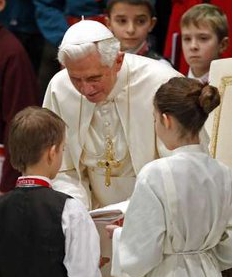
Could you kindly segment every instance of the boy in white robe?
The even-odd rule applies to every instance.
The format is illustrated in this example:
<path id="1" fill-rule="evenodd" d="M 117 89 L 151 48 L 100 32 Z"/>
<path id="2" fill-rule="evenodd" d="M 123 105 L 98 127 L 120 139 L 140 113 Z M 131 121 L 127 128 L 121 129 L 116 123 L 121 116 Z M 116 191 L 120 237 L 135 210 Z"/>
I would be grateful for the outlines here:
<path id="1" fill-rule="evenodd" d="M 107 226 L 107 230 L 113 239 L 113 253 L 112 276 L 149 277 L 220 277 L 222 271 L 231 267 L 231 171 L 228 167 L 204 153 L 199 143 L 199 133 L 209 114 L 220 102 L 220 96 L 216 87 L 201 84 L 198 80 L 186 78 L 173 78 L 159 88 L 154 98 L 154 107 L 155 127 L 157 134 L 164 143 L 168 149 L 172 150 L 172 156 L 153 161 L 144 166 L 137 177 L 136 185 L 125 216 L 123 227 L 112 225 Z"/>

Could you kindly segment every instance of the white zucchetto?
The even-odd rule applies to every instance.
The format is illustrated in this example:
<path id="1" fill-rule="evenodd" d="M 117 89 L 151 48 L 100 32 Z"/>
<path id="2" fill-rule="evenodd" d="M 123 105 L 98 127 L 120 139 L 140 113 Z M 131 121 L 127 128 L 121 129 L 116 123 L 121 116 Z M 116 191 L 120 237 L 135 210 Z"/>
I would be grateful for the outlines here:
<path id="1" fill-rule="evenodd" d="M 76 23 L 69 28 L 66 32 L 61 43 L 60 47 L 63 47 L 68 44 L 77 45 L 90 42 L 95 42 L 103 40 L 114 37 L 113 33 L 103 24 L 97 21 L 91 20 L 81 20 L 80 22 Z"/>

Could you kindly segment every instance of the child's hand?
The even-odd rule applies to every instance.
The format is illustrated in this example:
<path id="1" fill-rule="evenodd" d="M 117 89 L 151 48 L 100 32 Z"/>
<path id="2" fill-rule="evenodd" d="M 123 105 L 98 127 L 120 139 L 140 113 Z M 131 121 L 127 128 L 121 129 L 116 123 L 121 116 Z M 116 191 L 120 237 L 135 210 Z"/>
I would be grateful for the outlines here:
<path id="1" fill-rule="evenodd" d="M 109 263 L 110 259 L 109 257 L 101 257 L 103 256 L 100 257 L 99 268 L 100 268 L 104 266 L 105 264 Z"/>
<path id="2" fill-rule="evenodd" d="M 122 227 L 123 226 L 124 218 L 122 218 L 118 220 L 114 222 L 113 221 L 113 225 L 119 225 L 117 226 Z"/>
<path id="3" fill-rule="evenodd" d="M 112 225 L 106 225 L 105 229 L 106 229 L 107 232 L 110 239 L 112 239 L 114 230 L 117 228 L 119 228 L 119 225 L 115 225 L 111 224 Z"/>

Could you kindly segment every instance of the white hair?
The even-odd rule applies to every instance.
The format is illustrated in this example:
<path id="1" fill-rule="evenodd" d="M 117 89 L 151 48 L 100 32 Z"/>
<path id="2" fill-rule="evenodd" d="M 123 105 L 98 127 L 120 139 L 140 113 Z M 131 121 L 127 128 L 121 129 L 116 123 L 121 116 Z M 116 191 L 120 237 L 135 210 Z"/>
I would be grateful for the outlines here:
<path id="1" fill-rule="evenodd" d="M 96 51 L 98 51 L 101 56 L 101 61 L 103 65 L 106 65 L 110 67 L 112 66 L 120 49 L 120 44 L 119 40 L 114 37 L 96 42 L 90 42 L 77 45 L 73 44 L 67 44 L 63 46 L 60 46 L 58 52 L 58 59 L 60 63 L 64 66 L 65 66 L 67 59 L 70 60 L 77 60 L 86 57 L 87 55 Z"/>

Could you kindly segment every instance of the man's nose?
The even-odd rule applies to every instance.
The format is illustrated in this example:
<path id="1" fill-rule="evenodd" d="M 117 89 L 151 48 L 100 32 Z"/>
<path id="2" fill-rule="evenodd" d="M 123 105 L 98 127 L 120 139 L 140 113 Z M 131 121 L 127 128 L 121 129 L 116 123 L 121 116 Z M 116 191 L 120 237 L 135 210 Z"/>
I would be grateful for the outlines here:
<path id="1" fill-rule="evenodd" d="M 86 81 L 82 81 L 80 89 L 81 92 L 86 95 L 93 91 L 93 85 Z"/>

